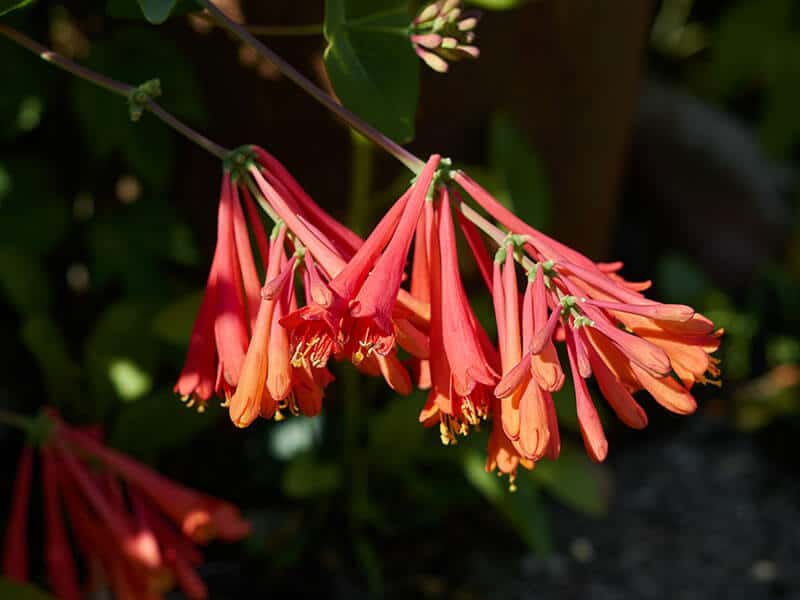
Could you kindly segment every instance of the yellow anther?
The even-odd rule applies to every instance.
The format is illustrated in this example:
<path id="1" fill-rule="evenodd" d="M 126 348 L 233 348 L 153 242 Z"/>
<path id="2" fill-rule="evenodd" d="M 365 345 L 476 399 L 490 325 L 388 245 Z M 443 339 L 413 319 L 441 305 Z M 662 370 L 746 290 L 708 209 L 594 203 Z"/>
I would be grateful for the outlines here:
<path id="1" fill-rule="evenodd" d="M 359 348 L 359 349 L 354 352 L 352 356 L 352 361 L 355 366 L 359 366 L 363 361 L 365 357 L 360 347 Z"/>

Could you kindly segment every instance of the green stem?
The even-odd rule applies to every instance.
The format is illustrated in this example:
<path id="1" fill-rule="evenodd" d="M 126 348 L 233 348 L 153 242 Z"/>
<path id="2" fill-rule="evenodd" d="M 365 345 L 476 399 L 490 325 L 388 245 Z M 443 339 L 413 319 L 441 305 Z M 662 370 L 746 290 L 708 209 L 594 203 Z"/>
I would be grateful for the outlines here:
<path id="1" fill-rule="evenodd" d="M 127 97 L 136 87 L 107 77 L 86 68 L 58 54 L 10 27 L 0 24 L 0 34 L 6 37 L 37 55 L 43 60 L 52 64 L 80 78 L 120 96 Z M 220 158 L 224 158 L 228 151 L 180 121 L 152 100 L 148 99 L 145 105 L 148 111 L 197 145 Z"/>
<path id="2" fill-rule="evenodd" d="M 421 160 L 361 120 L 312 83 L 262 44 L 240 26 L 229 19 L 207 0 L 197 0 L 216 20 L 243 40 L 249 43 L 266 58 L 272 62 L 289 78 L 374 143 L 388 151 L 415 173 L 419 173 L 424 165 Z M 0 34 L 31 51 L 44 60 L 80 78 L 120 96 L 128 97 L 135 87 L 112 79 L 90 70 L 52 51 L 10 27 L 0 24 Z M 361 138 L 354 137 L 354 141 L 353 190 L 351 197 L 351 213 L 356 230 L 362 230 L 368 218 L 368 193 L 373 157 Z M 218 158 L 224 159 L 229 151 L 183 123 L 152 100 L 148 100 L 145 106 L 155 116 L 182 135 Z M 501 246 L 506 234 L 468 206 L 462 203 L 460 207 L 462 214 Z M 259 203 L 275 221 L 276 217 L 260 194 L 251 188 Z M 527 270 L 535 264 L 524 256 L 521 263 Z M 358 190 L 356 186 L 366 186 L 364 191 Z"/>
<path id="3" fill-rule="evenodd" d="M 24 431 L 29 432 L 33 429 L 35 422 L 29 418 L 0 408 L 0 423 L 23 430 Z"/>
<path id="4" fill-rule="evenodd" d="M 350 510 L 353 528 L 357 528 L 363 508 L 368 502 L 368 465 L 359 445 L 359 438 L 363 427 L 361 379 L 356 371 L 348 365 L 342 372 L 342 386 L 344 413 L 344 432 L 343 457 L 344 463 L 349 472 Z M 373 148 L 365 138 L 353 130 L 351 136 L 351 145 L 352 151 L 348 219 L 350 229 L 361 234 L 366 230 L 370 214 L 370 196 L 374 162 Z"/>
<path id="5" fill-rule="evenodd" d="M 382 148 L 401 162 L 415 174 L 420 173 L 425 165 L 423 161 L 370 125 L 340 104 L 336 100 L 313 83 L 252 35 L 242 26 L 233 21 L 219 9 L 209 0 L 195 0 L 199 5 L 206 9 L 217 22 L 235 36 L 255 49 L 257 53 L 270 62 L 289 79 L 348 124 L 374 143 Z"/>
<path id="6" fill-rule="evenodd" d="M 348 216 L 350 229 L 363 236 L 366 230 L 370 216 L 370 206 L 369 197 L 374 165 L 374 157 L 373 148 L 366 138 L 351 129 L 351 147 L 352 151 L 350 192 Z"/>

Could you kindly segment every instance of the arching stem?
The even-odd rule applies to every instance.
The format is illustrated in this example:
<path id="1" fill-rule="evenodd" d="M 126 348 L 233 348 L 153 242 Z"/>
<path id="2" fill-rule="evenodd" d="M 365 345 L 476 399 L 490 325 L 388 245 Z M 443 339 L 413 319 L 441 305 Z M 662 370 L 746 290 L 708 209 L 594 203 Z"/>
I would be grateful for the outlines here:
<path id="1" fill-rule="evenodd" d="M 118 95 L 126 97 L 136 90 L 135 86 L 120 82 L 90 70 L 58 54 L 10 27 L 0 24 L 0 35 L 4 36 L 37 55 L 43 60 L 52 64 L 82 79 Z M 185 137 L 217 157 L 224 158 L 228 150 L 215 143 L 176 118 L 151 99 L 142 104 L 148 111 Z"/>
<path id="2" fill-rule="evenodd" d="M 396 158 L 414 173 L 419 174 L 425 165 L 423 161 L 367 123 L 349 110 L 340 104 L 332 97 L 313 83 L 252 35 L 246 28 L 232 20 L 209 0 L 195 0 L 198 4 L 207 10 L 217 23 L 235 36 L 255 49 L 257 53 L 274 65 L 280 72 L 354 129 Z"/>

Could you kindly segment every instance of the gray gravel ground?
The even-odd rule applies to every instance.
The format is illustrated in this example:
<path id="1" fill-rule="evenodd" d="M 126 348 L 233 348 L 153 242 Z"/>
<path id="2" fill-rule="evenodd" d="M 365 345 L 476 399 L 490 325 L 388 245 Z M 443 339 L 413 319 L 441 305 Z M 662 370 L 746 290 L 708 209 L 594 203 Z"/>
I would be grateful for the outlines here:
<path id="1" fill-rule="evenodd" d="M 637 599 L 722 600 L 800 599 L 800 478 L 793 478 L 790 462 L 776 463 L 748 436 L 731 432 L 712 421 L 696 418 L 692 425 L 678 433 L 625 448 L 610 463 L 616 489 L 609 518 L 595 522 L 560 509 L 554 512 L 552 526 L 560 553 L 546 560 L 531 556 L 499 565 L 490 560 L 475 560 L 475 579 L 481 581 L 489 599 L 520 600 L 578 599 L 605 600 Z"/>

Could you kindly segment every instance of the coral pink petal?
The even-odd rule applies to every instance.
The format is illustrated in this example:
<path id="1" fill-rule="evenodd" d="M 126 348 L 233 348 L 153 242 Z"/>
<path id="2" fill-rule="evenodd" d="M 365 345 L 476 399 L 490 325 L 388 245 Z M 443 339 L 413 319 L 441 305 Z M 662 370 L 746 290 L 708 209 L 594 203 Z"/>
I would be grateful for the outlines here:
<path id="1" fill-rule="evenodd" d="M 28 547 L 27 522 L 31 491 L 34 453 L 32 446 L 25 445 L 19 459 L 14 483 L 13 498 L 6 529 L 3 560 L 3 576 L 25 583 L 28 579 Z"/>

